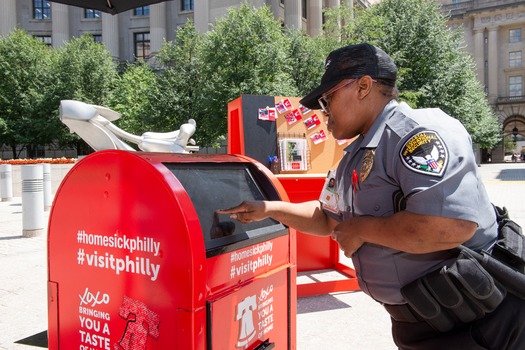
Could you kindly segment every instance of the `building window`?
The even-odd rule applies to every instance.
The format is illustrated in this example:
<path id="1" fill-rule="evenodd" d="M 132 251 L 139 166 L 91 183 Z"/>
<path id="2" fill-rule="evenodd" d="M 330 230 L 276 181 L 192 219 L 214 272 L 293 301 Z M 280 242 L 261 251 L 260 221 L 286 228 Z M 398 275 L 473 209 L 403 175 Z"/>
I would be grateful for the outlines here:
<path id="1" fill-rule="evenodd" d="M 142 6 L 134 9 L 134 16 L 149 16 L 150 13 L 149 6 Z"/>
<path id="2" fill-rule="evenodd" d="M 307 9 L 307 0 L 302 0 L 302 17 L 305 19 L 307 19 L 308 12 Z"/>
<path id="3" fill-rule="evenodd" d="M 462 0 L 452 0 L 452 4 L 459 4 L 461 1 Z"/>
<path id="4" fill-rule="evenodd" d="M 509 67 L 521 67 L 522 65 L 522 51 L 511 51 L 509 54 Z"/>
<path id="5" fill-rule="evenodd" d="M 181 11 L 193 11 L 194 9 L 194 1 L 192 0 L 181 0 Z"/>
<path id="6" fill-rule="evenodd" d="M 100 19 L 101 17 L 101 12 L 100 10 L 92 9 L 84 9 L 84 18 L 89 19 Z"/>
<path id="7" fill-rule="evenodd" d="M 102 42 L 102 35 L 100 34 L 91 34 L 93 38 L 94 41 L 97 42 Z"/>
<path id="8" fill-rule="evenodd" d="M 513 29 L 509 30 L 509 42 L 512 43 L 516 43 L 521 42 L 521 29 L 517 28 L 519 29 Z"/>
<path id="9" fill-rule="evenodd" d="M 43 20 L 46 19 L 51 19 L 51 8 L 50 1 L 37 0 L 33 0 L 33 19 Z"/>
<path id="10" fill-rule="evenodd" d="M 510 77 L 509 78 L 509 96 L 522 96 L 522 76 L 512 76 Z"/>
<path id="11" fill-rule="evenodd" d="M 135 57 L 138 59 L 146 59 L 149 57 L 150 53 L 150 33 L 148 32 L 145 32 L 141 33 L 134 33 L 134 37 Z"/>
<path id="12" fill-rule="evenodd" d="M 52 37 L 50 36 L 40 36 L 36 35 L 38 36 L 34 36 L 35 39 L 44 43 L 48 46 L 52 46 Z"/>

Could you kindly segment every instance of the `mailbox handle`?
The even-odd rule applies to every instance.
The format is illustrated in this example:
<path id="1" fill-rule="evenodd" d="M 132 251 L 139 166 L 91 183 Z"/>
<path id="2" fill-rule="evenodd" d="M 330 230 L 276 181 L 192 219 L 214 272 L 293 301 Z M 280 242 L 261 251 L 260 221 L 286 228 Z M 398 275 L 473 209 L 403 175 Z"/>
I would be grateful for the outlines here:
<path id="1" fill-rule="evenodd" d="M 270 343 L 270 341 L 269 339 L 265 340 L 265 341 L 255 348 L 253 349 L 256 350 L 269 350 L 274 348 L 275 347 L 275 343 Z"/>

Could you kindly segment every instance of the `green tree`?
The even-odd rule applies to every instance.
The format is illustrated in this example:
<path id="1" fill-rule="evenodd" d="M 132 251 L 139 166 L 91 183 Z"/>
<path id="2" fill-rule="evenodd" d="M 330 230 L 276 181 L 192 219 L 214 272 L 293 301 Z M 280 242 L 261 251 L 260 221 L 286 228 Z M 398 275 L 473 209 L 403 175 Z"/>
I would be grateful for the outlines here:
<path id="1" fill-rule="evenodd" d="M 95 42 L 90 34 L 78 38 L 74 38 L 59 48 L 55 49 L 57 57 L 52 67 L 54 73 L 54 87 L 52 99 L 58 108 L 60 100 L 70 99 L 77 100 L 87 103 L 105 106 L 109 103 L 117 78 L 116 65 L 111 57 L 109 52 L 102 43 Z M 70 134 L 64 125 L 62 135 L 58 140 L 61 146 L 76 145 L 80 154 L 91 151 L 75 134 Z"/>
<path id="2" fill-rule="evenodd" d="M 209 118 L 203 111 L 206 101 L 203 91 L 206 82 L 202 74 L 202 65 L 200 61 L 200 54 L 202 47 L 202 37 L 190 20 L 185 25 L 177 30 L 175 41 L 165 43 L 159 52 L 157 58 L 162 67 L 158 74 L 159 93 L 156 104 L 157 112 L 153 125 L 158 128 L 162 128 L 166 131 L 176 130 L 190 119 L 194 119 L 197 123 L 197 130 L 194 137 L 199 145 L 210 145 L 216 138 L 216 127 L 213 118 Z"/>
<path id="3" fill-rule="evenodd" d="M 354 20 L 354 9 L 346 6 L 340 6 L 338 7 L 327 8 L 323 10 L 324 21 L 323 28 L 324 36 L 331 45 L 331 51 L 341 46 L 342 43 L 345 43 L 350 41 L 355 29 L 351 24 Z"/>
<path id="4" fill-rule="evenodd" d="M 134 134 L 139 135 L 147 131 L 153 131 L 151 119 L 155 112 L 155 106 L 157 97 L 159 93 L 159 89 L 156 75 L 147 64 L 141 61 L 136 64 L 127 64 L 124 69 L 122 75 L 118 78 L 109 103 L 110 108 L 121 113 L 121 118 L 115 122 L 119 127 L 128 132 Z"/>
<path id="5" fill-rule="evenodd" d="M 210 140 L 226 133 L 226 119 L 227 103 L 243 94 L 268 95 L 296 95 L 297 91 L 293 84 L 290 74 L 290 66 L 287 61 L 288 50 L 286 41 L 283 35 L 280 22 L 274 19 L 270 10 L 267 6 L 254 9 L 243 3 L 236 9 L 230 9 L 227 15 L 217 21 L 213 29 L 205 34 L 201 57 L 203 82 L 201 86 L 208 102 L 203 110 L 207 117 L 207 121 L 211 127 L 209 136 Z"/>
<path id="6" fill-rule="evenodd" d="M 329 51 L 329 43 L 324 36 L 311 37 L 299 30 L 291 30 L 286 32 L 286 37 L 289 42 L 287 46 L 289 47 L 288 51 L 287 62 L 290 66 L 290 72 L 291 78 L 297 90 L 299 96 L 305 95 L 318 86 L 320 80 L 324 72 L 325 59 Z"/>
<path id="7" fill-rule="evenodd" d="M 475 67 L 472 58 L 463 50 L 464 44 L 460 31 L 450 29 L 447 25 L 447 20 L 434 0 L 385 0 L 366 10 L 356 12 L 355 21 L 349 24 L 351 33 L 349 43 L 366 41 L 377 45 L 392 55 L 399 68 L 399 86 L 402 96 L 410 96 L 411 104 L 416 107 L 438 107 L 461 121 L 470 133 L 474 141 L 485 147 L 493 147 L 500 139 L 499 127 L 495 114 L 491 109 L 475 75 Z"/>
<path id="8" fill-rule="evenodd" d="M 52 73 L 51 66 L 53 52 L 43 44 L 22 30 L 16 29 L 6 37 L 0 38 L 0 139 L 1 144 L 10 146 L 13 153 L 13 158 L 18 158 L 17 149 L 27 149 L 29 157 L 33 157 L 37 146 L 53 142 L 57 135 L 57 130 L 61 130 L 60 123 L 55 117 L 56 108 L 48 98 L 48 91 L 53 88 L 51 77 Z"/>
<path id="9" fill-rule="evenodd" d="M 113 61 L 109 52 L 102 43 L 96 43 L 91 35 L 85 35 L 81 37 L 72 39 L 57 50 L 58 57 L 55 69 L 57 81 L 56 88 L 56 94 L 61 99 L 73 99 L 80 100 L 87 103 L 103 105 L 109 101 L 117 78 L 116 65 Z"/>

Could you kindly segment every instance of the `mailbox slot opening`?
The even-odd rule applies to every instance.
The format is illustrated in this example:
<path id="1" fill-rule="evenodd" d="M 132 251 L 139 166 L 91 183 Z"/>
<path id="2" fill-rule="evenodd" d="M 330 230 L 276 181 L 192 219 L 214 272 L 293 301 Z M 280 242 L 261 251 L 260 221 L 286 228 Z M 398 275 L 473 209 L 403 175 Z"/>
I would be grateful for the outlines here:
<path id="1" fill-rule="evenodd" d="M 245 200 L 268 200 L 276 191 L 266 178 L 255 179 L 248 163 L 163 163 L 173 173 L 185 189 L 193 203 L 201 224 L 206 250 L 206 256 L 210 257 L 280 236 L 288 233 L 287 227 L 270 218 L 257 222 L 249 223 L 242 223 L 232 219 L 227 215 L 217 214 L 215 210 L 233 207 Z"/>

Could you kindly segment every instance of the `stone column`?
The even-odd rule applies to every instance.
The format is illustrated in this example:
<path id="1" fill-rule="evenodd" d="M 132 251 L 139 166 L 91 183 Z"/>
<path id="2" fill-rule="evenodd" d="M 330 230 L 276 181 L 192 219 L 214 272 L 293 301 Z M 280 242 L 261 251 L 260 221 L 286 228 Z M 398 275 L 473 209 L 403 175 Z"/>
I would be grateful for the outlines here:
<path id="1" fill-rule="evenodd" d="M 496 102 L 498 95 L 498 55 L 499 51 L 498 44 L 498 27 L 489 28 L 488 39 L 488 98 L 490 103 L 493 104 Z"/>
<path id="2" fill-rule="evenodd" d="M 341 0 L 341 7 L 350 10 L 350 17 L 351 17 L 350 21 L 352 21 L 354 17 L 354 0 Z M 343 26 L 349 23 L 345 23 L 345 21 L 349 20 L 346 18 L 342 18 L 341 21 L 341 25 Z"/>
<path id="3" fill-rule="evenodd" d="M 336 8 L 342 7 L 341 6 L 341 0 L 327 0 L 327 7 L 331 9 Z M 341 25 L 341 21 L 339 18 L 338 24 L 339 28 Z"/>
<path id="4" fill-rule="evenodd" d="M 285 0 L 285 26 L 289 28 L 302 29 L 302 11 L 301 0 Z"/>
<path id="5" fill-rule="evenodd" d="M 330 8 L 335 8 L 340 6 L 341 4 L 341 0 L 327 0 L 327 7 Z"/>
<path id="6" fill-rule="evenodd" d="M 352 10 L 352 15 L 353 17 L 354 0 L 341 0 L 341 6 L 343 6 Z"/>
<path id="7" fill-rule="evenodd" d="M 479 29 L 474 29 L 474 57 L 476 65 L 477 79 L 481 82 L 482 86 L 486 84 L 485 79 L 485 68 L 484 39 L 484 27 Z"/>
<path id="8" fill-rule="evenodd" d="M 154 56 L 157 54 L 162 46 L 167 33 L 166 24 L 167 23 L 166 18 L 166 3 L 162 2 L 154 5 L 150 5 L 150 35 L 151 55 Z"/>
<path id="9" fill-rule="evenodd" d="M 0 36 L 7 36 L 12 30 L 16 28 L 17 21 L 16 8 L 16 0 L 4 0 L 1 2 L 2 6 L 2 11 L 0 11 Z"/>
<path id="10" fill-rule="evenodd" d="M 53 47 L 59 47 L 61 46 L 70 39 L 69 26 L 69 6 L 62 4 L 53 2 L 51 5 L 52 32 L 52 43 Z"/>
<path id="11" fill-rule="evenodd" d="M 120 59 L 119 40 L 119 15 L 113 15 L 106 13 L 102 13 L 102 40 L 106 47 L 106 48 L 114 59 Z"/>
<path id="12" fill-rule="evenodd" d="M 281 8 L 280 4 L 280 0 L 271 0 L 270 3 L 272 13 L 275 19 L 278 19 L 280 16 L 280 8 Z"/>
<path id="13" fill-rule="evenodd" d="M 322 34 L 322 0 L 308 0 L 307 5 L 308 3 L 308 17 L 307 21 L 308 25 L 308 32 L 310 36 L 314 37 Z"/>
<path id="14" fill-rule="evenodd" d="M 209 0 L 198 0 L 194 2 L 194 22 L 195 26 L 199 33 L 204 33 L 208 31 L 209 27 Z"/>

